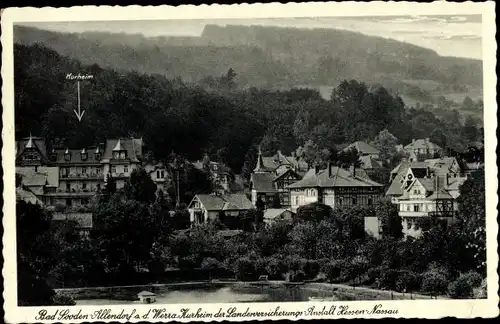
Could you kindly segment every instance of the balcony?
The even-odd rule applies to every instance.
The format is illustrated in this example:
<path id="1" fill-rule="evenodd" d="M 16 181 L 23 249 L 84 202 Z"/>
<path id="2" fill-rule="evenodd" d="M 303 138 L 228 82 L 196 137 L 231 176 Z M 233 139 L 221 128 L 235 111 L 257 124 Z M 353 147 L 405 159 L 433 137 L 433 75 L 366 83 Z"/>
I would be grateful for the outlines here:
<path id="1" fill-rule="evenodd" d="M 420 211 L 399 211 L 399 216 L 402 217 L 428 217 L 430 212 Z"/>
<path id="2" fill-rule="evenodd" d="M 61 174 L 60 178 L 66 180 L 83 180 L 81 179 L 88 180 L 103 180 L 105 176 L 101 173 L 84 173 L 80 174 L 76 173 L 71 173 L 73 174 Z"/>
<path id="3" fill-rule="evenodd" d="M 92 190 L 88 189 L 58 189 L 54 192 L 49 192 L 45 193 L 45 196 L 54 197 L 90 197 L 94 195 L 100 191 L 96 188 Z"/>

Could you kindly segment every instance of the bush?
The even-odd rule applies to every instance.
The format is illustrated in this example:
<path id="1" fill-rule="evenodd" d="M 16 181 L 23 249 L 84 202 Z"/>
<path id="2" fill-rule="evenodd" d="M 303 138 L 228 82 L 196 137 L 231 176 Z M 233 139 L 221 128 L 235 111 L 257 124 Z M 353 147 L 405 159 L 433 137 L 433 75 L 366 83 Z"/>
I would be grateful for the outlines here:
<path id="1" fill-rule="evenodd" d="M 471 297 L 472 297 L 473 291 L 472 287 L 467 277 L 465 276 L 460 276 L 458 279 L 453 282 L 448 286 L 449 296 L 454 299 L 467 299 Z"/>
<path id="2" fill-rule="evenodd" d="M 307 261 L 304 266 L 303 270 L 305 274 L 307 279 L 311 279 L 315 278 L 318 274 L 320 270 L 320 266 L 318 261 L 316 260 L 307 260 Z"/>
<path id="3" fill-rule="evenodd" d="M 464 280 L 467 280 L 471 287 L 474 288 L 479 287 L 481 284 L 483 280 L 482 276 L 478 273 L 474 271 L 470 271 L 460 276 L 464 278 Z"/>
<path id="4" fill-rule="evenodd" d="M 426 272 L 422 275 L 422 290 L 432 296 L 437 296 L 446 293 L 449 283 L 445 275 L 440 271 L 435 270 L 431 270 Z"/>
<path id="5" fill-rule="evenodd" d="M 399 271 L 397 270 L 392 269 L 388 269 L 380 273 L 380 277 L 376 280 L 377 286 L 380 289 L 396 290 L 396 283 L 398 279 L 399 275 Z"/>
<path id="6" fill-rule="evenodd" d="M 283 262 L 279 259 L 275 257 L 270 257 L 266 259 L 267 261 L 265 267 L 266 272 L 271 279 L 282 279 L 286 271 L 286 268 Z"/>
<path id="7" fill-rule="evenodd" d="M 59 306 L 68 305 L 72 305 L 70 306 L 76 305 L 76 303 L 73 299 L 72 297 L 66 295 L 58 294 L 57 294 L 52 297 L 53 305 L 61 305 Z"/>
<path id="8" fill-rule="evenodd" d="M 247 280 L 254 279 L 255 275 L 254 261 L 253 261 L 246 257 L 242 257 L 237 259 L 234 265 L 234 271 L 237 279 L 242 280 Z"/>
<path id="9" fill-rule="evenodd" d="M 376 267 L 368 269 L 367 274 L 367 278 L 363 284 L 367 284 L 369 285 L 374 283 L 380 278 L 382 273 L 387 271 L 389 270 L 387 267 L 383 266 L 379 266 L 377 267 Z"/>
<path id="10" fill-rule="evenodd" d="M 305 280 L 306 279 L 306 275 L 303 270 L 298 270 L 296 271 L 291 271 L 287 272 L 285 276 L 287 281 L 292 282 L 300 282 Z"/>
<path id="11" fill-rule="evenodd" d="M 346 263 L 342 260 L 334 260 L 324 265 L 322 271 L 325 275 L 328 281 L 338 280 L 341 275 L 343 269 Z"/>
<path id="12" fill-rule="evenodd" d="M 395 287 L 397 292 L 411 292 L 419 290 L 421 285 L 421 280 L 420 275 L 414 272 L 406 270 L 404 270 L 399 272 Z"/>

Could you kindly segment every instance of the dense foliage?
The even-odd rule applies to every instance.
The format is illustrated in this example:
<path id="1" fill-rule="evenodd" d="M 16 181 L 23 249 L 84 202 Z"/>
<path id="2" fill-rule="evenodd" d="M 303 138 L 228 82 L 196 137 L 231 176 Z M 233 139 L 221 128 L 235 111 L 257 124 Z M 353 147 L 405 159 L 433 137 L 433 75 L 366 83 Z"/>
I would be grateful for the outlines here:
<path id="1" fill-rule="evenodd" d="M 190 160 L 199 159 L 207 152 L 213 160 L 222 160 L 237 173 L 248 173 L 249 165 L 244 159 L 255 161 L 254 145 L 261 143 L 264 154 L 274 154 L 278 149 L 288 154 L 297 150 L 310 162 L 328 160 L 337 150 L 337 146 L 359 140 L 372 141 L 382 149 L 384 159 L 389 159 L 394 152 L 387 148 L 390 143 L 408 144 L 414 138 L 429 138 L 440 146 L 462 152 L 468 144 L 481 138 L 477 121 L 471 118 L 464 120 L 456 110 L 447 110 L 438 117 L 426 109 L 406 109 L 401 97 L 392 95 L 382 87 L 370 88 L 365 84 L 354 80 L 341 82 L 332 92 L 331 100 L 324 100 L 316 90 L 298 89 L 275 91 L 252 88 L 248 90 L 233 89 L 231 84 L 243 75 L 231 69 L 215 81 L 226 85 L 222 90 L 185 83 L 178 79 L 169 79 L 161 75 L 145 75 L 134 72 L 121 73 L 94 65 L 86 66 L 39 45 L 28 46 L 16 45 L 14 52 L 15 62 L 16 136 L 42 135 L 52 143 L 75 147 L 95 145 L 107 138 L 132 136 L 144 138 L 148 158 L 165 161 L 173 150 Z M 66 73 L 92 74 L 94 79 L 80 82 L 81 104 L 85 114 L 80 123 L 74 115 L 77 103 L 76 81 L 65 80 Z"/>

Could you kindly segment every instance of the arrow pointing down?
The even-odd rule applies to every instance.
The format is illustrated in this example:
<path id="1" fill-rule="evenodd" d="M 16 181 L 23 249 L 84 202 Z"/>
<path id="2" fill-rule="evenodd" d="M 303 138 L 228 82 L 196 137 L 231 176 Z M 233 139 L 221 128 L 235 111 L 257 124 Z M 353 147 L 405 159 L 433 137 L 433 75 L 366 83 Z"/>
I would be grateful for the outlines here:
<path id="1" fill-rule="evenodd" d="M 77 81 L 77 85 L 78 99 L 78 111 L 74 110 L 75 114 L 77 117 L 79 122 L 81 122 L 81 120 L 85 112 L 85 110 L 81 111 L 80 104 L 80 83 L 81 82 Z"/>

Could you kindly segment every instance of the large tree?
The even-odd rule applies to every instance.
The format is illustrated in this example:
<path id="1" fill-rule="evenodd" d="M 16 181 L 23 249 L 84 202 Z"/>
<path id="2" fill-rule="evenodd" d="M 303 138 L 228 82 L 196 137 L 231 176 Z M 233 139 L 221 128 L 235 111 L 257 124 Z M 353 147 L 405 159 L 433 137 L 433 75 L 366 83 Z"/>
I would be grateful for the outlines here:
<path id="1" fill-rule="evenodd" d="M 126 199 L 133 200 L 140 202 L 147 203 L 153 203 L 156 199 L 156 193 L 157 187 L 149 175 L 144 168 L 133 169 L 130 178 L 125 184 L 124 190 Z"/>

